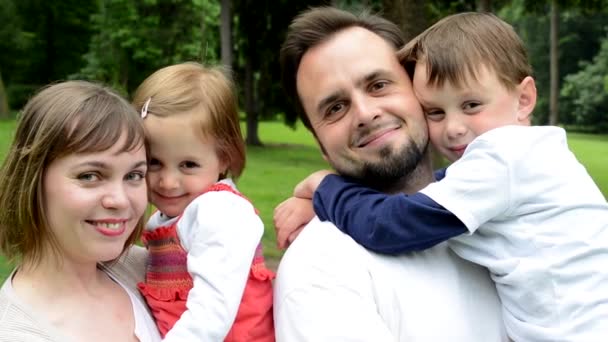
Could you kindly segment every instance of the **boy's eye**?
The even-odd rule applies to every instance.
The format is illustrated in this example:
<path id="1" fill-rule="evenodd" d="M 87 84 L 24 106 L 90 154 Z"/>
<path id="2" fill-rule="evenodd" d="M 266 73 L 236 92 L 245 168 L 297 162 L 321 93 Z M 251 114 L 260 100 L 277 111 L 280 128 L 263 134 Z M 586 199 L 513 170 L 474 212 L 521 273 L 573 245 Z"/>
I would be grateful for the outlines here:
<path id="1" fill-rule="evenodd" d="M 437 109 L 433 109 L 431 110 L 425 110 L 425 115 L 428 120 L 438 122 L 436 121 L 441 121 L 445 117 L 445 113 L 443 110 Z"/>
<path id="2" fill-rule="evenodd" d="M 473 110 L 479 106 L 482 105 L 478 102 L 466 102 L 463 106 L 463 108 L 465 111 L 470 110 L 468 111 Z"/>

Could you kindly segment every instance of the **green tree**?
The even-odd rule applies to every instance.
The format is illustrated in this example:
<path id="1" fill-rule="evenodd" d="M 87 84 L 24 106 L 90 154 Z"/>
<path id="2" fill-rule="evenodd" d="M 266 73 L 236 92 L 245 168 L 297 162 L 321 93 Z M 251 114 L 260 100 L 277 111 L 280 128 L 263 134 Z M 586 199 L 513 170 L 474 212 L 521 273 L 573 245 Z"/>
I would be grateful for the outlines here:
<path id="1" fill-rule="evenodd" d="M 219 17 L 220 7 L 218 2 L 206 0 L 148 0 L 135 2 L 127 0 L 99 0 L 97 9 L 92 17 L 92 26 L 95 33 L 90 42 L 88 51 L 84 56 L 87 65 L 71 77 L 98 80 L 111 84 L 127 93 L 133 90 L 148 75 L 161 67 L 185 61 L 199 61 L 213 63 L 218 62 L 219 38 Z"/>
<path id="2" fill-rule="evenodd" d="M 565 109 L 572 113 L 574 119 L 573 123 L 577 125 L 588 127 L 595 131 L 602 132 L 608 132 L 608 36 L 605 36 L 602 41 L 600 50 L 591 62 L 580 62 L 581 70 L 565 77 L 564 85 L 561 90 L 561 94 L 564 99 Z"/>

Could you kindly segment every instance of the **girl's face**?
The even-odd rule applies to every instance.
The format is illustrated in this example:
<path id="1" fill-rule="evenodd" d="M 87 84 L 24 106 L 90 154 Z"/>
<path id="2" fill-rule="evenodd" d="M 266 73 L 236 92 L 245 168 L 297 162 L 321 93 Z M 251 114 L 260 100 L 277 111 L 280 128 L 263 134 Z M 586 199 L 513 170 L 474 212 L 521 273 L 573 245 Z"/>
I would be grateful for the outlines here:
<path id="1" fill-rule="evenodd" d="M 97 152 L 72 154 L 56 159 L 48 165 L 43 176 L 43 202 L 49 228 L 57 239 L 60 250 L 65 260 L 72 260 L 76 263 L 101 262 L 115 259 L 123 251 L 125 243 L 142 217 L 147 204 L 145 178 L 147 166 L 144 146 L 131 151 L 121 151 L 126 138 L 125 134 L 108 150 Z"/>
<path id="2" fill-rule="evenodd" d="M 194 126 L 187 116 L 177 115 L 162 118 L 149 115 L 144 121 L 147 130 L 150 156 L 147 180 L 149 189 L 149 201 L 166 216 L 173 217 L 180 215 L 191 202 L 209 187 L 218 181 L 221 174 L 225 172 L 228 167 L 218 158 L 214 138 L 203 138 L 195 130 Z"/>

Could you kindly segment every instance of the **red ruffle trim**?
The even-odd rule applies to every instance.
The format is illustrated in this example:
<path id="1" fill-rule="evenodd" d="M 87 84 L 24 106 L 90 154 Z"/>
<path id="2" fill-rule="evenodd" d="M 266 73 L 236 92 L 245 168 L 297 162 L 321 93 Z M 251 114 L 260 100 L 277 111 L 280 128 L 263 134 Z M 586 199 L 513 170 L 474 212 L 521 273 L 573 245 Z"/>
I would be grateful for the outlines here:
<path id="1" fill-rule="evenodd" d="M 186 301 L 190 290 L 190 288 L 163 288 L 152 286 L 145 283 L 142 282 L 138 283 L 138 287 L 143 296 L 147 298 L 150 297 L 155 300 L 167 302 L 180 301 Z"/>
<path id="2" fill-rule="evenodd" d="M 262 281 L 269 280 L 273 280 L 276 276 L 276 274 L 272 271 L 262 264 L 257 264 L 259 265 L 253 265 L 251 268 L 250 274 L 254 279 Z"/>
<path id="3" fill-rule="evenodd" d="M 156 240 L 163 239 L 169 237 L 176 237 L 177 239 L 177 234 L 174 228 L 174 226 L 163 226 L 157 228 L 153 230 L 148 230 L 143 233 L 141 238 L 144 243 L 151 240 Z"/>

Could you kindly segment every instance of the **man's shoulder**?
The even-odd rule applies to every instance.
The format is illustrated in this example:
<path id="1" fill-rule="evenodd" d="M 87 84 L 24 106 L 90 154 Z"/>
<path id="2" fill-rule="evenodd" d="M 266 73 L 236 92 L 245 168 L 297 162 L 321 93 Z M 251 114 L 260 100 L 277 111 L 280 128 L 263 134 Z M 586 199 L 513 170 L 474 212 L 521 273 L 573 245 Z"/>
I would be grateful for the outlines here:
<path id="1" fill-rule="evenodd" d="M 312 285 L 334 281 L 347 282 L 355 278 L 367 275 L 366 266 L 365 266 L 370 257 L 370 253 L 345 234 L 340 231 L 330 222 L 323 222 L 315 217 L 303 230 L 287 250 L 283 256 L 279 265 L 275 285 L 275 296 L 283 296 L 296 288 L 306 288 Z"/>

